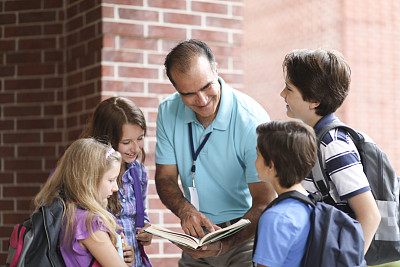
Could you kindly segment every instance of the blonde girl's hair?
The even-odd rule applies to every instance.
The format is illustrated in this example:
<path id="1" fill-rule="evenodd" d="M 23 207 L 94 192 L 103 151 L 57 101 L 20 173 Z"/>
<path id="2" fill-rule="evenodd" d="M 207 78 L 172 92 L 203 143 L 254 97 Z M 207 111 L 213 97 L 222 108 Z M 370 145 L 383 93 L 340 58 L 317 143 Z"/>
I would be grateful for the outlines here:
<path id="1" fill-rule="evenodd" d="M 104 175 L 111 167 L 115 163 L 121 164 L 122 160 L 121 154 L 113 150 L 110 145 L 106 145 L 92 138 L 83 138 L 75 141 L 69 146 L 58 163 L 57 167 L 42 189 L 35 198 L 34 203 L 37 208 L 42 205 L 50 205 L 55 198 L 61 198 L 65 206 L 65 212 L 63 216 L 63 222 L 66 234 L 63 238 L 63 242 L 71 242 L 71 236 L 69 232 L 74 231 L 74 223 L 75 213 L 78 206 L 90 212 L 86 220 L 86 224 L 90 234 L 93 235 L 93 231 L 91 224 L 95 216 L 99 217 L 109 232 L 112 243 L 116 246 L 116 224 L 115 217 L 110 213 L 102 202 L 100 195 L 100 184 Z"/>

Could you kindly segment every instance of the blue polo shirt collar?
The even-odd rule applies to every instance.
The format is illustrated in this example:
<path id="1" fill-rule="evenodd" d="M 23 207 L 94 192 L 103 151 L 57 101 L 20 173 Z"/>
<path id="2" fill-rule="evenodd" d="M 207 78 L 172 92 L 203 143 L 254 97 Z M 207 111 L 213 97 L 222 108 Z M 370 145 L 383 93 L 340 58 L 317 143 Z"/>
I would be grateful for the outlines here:
<path id="1" fill-rule="evenodd" d="M 334 121 L 338 120 L 338 118 L 333 114 L 335 113 L 331 113 L 321 118 L 314 127 L 315 132 L 318 136 L 318 134 L 325 126 Z"/>
<path id="2" fill-rule="evenodd" d="M 229 125 L 230 118 L 232 113 L 233 101 L 233 97 L 232 90 L 229 86 L 225 84 L 224 80 L 218 76 L 218 81 L 221 86 L 221 96 L 219 109 L 216 117 L 210 126 L 214 129 L 224 130 L 228 129 Z M 184 110 L 184 122 L 188 124 L 188 123 L 195 122 L 199 123 L 197 119 L 194 111 L 185 105 Z"/>

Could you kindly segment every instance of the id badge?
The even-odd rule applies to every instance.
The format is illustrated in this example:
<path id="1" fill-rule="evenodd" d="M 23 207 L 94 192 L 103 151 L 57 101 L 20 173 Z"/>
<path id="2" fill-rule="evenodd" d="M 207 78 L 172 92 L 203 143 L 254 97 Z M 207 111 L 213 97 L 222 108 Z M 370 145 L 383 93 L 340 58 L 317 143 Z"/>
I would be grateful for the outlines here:
<path id="1" fill-rule="evenodd" d="M 196 187 L 189 187 L 190 196 L 191 200 L 190 201 L 193 206 L 198 210 L 199 210 L 199 202 L 198 195 Z"/>

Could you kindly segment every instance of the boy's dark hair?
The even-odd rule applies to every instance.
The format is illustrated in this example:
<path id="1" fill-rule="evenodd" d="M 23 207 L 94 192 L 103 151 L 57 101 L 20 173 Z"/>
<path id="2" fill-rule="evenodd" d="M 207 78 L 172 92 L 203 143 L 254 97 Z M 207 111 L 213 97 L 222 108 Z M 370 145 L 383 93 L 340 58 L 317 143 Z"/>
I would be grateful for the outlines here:
<path id="1" fill-rule="evenodd" d="M 171 69 L 176 68 L 182 73 L 186 73 L 192 65 L 191 63 L 192 59 L 203 56 L 209 60 L 211 70 L 215 73 L 216 69 L 216 65 L 215 58 L 211 50 L 206 43 L 199 40 L 193 39 L 189 39 L 191 40 L 184 41 L 175 46 L 166 57 L 164 64 L 166 70 L 166 74 L 171 82 L 175 87 L 175 83 L 171 76 Z"/>
<path id="2" fill-rule="evenodd" d="M 280 185 L 285 188 L 289 188 L 295 184 L 299 183 L 308 175 L 315 164 L 317 156 L 317 150 L 315 132 L 311 127 L 303 123 L 295 121 L 273 121 L 259 125 L 256 130 L 258 135 L 257 144 L 258 149 L 264 160 L 266 166 L 271 166 L 271 162 L 273 162 Z"/>
<path id="3" fill-rule="evenodd" d="M 282 65 L 288 81 L 298 88 L 302 94 L 303 100 L 313 102 L 321 102 L 316 109 L 316 114 L 322 116 L 335 112 L 342 104 L 348 93 L 351 77 L 351 71 L 349 66 L 342 54 L 334 50 L 325 50 L 321 49 L 313 50 L 301 49 L 303 50 L 295 50 L 286 55 Z"/>

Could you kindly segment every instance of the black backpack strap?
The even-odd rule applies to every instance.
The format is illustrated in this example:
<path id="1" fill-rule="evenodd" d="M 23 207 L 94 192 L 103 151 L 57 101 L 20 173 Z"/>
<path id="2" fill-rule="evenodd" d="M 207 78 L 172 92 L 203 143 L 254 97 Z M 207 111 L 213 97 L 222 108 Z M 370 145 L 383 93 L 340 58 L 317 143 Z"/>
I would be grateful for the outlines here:
<path id="1" fill-rule="evenodd" d="M 62 199 L 56 197 L 53 201 L 49 206 L 42 206 L 40 207 L 43 219 L 43 224 L 48 246 L 48 258 L 50 262 L 51 262 L 53 266 L 66 266 L 61 253 L 59 250 L 59 234 L 61 229 L 62 221 L 65 210 L 65 205 Z"/>
<path id="2" fill-rule="evenodd" d="M 311 197 L 305 195 L 295 190 L 291 191 L 288 191 L 281 194 L 273 201 L 268 205 L 266 209 L 267 209 L 275 205 L 281 201 L 285 199 L 292 198 L 301 201 L 306 204 L 313 205 L 311 206 L 315 207 L 315 204 L 318 200 L 317 196 L 313 194 L 311 194 Z"/>

